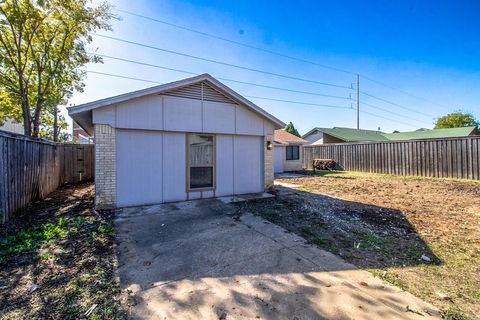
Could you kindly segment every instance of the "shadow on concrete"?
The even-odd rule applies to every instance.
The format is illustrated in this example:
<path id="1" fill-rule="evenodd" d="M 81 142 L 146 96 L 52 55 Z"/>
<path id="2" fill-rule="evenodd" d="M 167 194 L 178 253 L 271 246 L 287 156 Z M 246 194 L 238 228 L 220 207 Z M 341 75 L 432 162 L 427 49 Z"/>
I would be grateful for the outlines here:
<path id="1" fill-rule="evenodd" d="M 399 319 L 438 316 L 438 312 L 431 306 L 397 288 L 387 284 L 333 254 L 319 248 L 328 243 L 325 237 L 321 238 L 321 231 L 332 227 L 337 223 L 347 221 L 349 227 L 332 234 L 331 242 L 342 240 L 340 234 L 355 232 L 371 247 L 368 267 L 384 267 L 392 263 L 389 257 L 375 264 L 376 250 L 387 251 L 382 236 L 362 233 L 368 224 L 381 224 L 384 218 L 392 219 L 400 234 L 414 238 L 422 249 L 425 244 L 401 213 L 390 209 L 364 205 L 318 195 L 299 192 L 285 190 L 277 192 L 277 198 L 246 202 L 241 204 L 226 204 L 214 199 L 125 209 L 118 213 L 115 224 L 117 230 L 119 274 L 122 287 L 131 290 L 135 301 L 131 316 L 141 318 L 217 318 L 308 319 L 341 319 L 345 318 L 368 319 Z M 335 207 L 331 220 L 317 213 Z M 412 259 L 408 265 L 420 264 L 420 260 Z M 439 263 L 431 251 L 425 248 L 432 259 Z M 354 248 L 355 244 L 348 239 L 348 246 Z M 374 218 L 373 213 L 380 213 L 381 217 Z M 407 310 L 407 306 L 423 315 Z M 338 220 L 339 211 L 344 215 Z M 261 219 L 259 215 L 275 223 Z M 388 246 L 396 245 L 389 240 Z M 337 250 L 344 247 L 337 244 Z"/>

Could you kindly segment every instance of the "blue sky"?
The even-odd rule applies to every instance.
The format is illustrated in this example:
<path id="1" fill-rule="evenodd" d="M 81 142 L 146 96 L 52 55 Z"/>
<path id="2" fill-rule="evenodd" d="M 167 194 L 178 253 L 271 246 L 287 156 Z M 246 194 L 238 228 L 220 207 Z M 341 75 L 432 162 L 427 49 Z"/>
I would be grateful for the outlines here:
<path id="1" fill-rule="evenodd" d="M 471 112 L 480 118 L 480 20 L 477 16 L 480 5 L 477 1 L 276 1 L 128 1 L 111 1 L 115 7 L 290 56 L 354 72 L 361 75 L 360 89 L 383 100 L 360 94 L 361 110 L 369 113 L 361 113 L 360 124 L 362 128 L 386 131 L 400 130 L 404 131 L 424 127 L 431 128 L 435 118 L 458 109 Z M 304 63 L 200 35 L 166 25 L 115 11 L 122 19 L 113 21 L 114 32 L 100 32 L 114 37 L 255 69 L 349 87 L 355 80 L 355 75 Z M 220 65 L 127 44 L 96 36 L 90 47 L 101 54 L 199 73 L 208 72 L 214 76 L 265 85 L 348 98 L 354 91 L 268 75 Z M 355 110 L 349 108 L 356 103 L 350 100 L 295 93 L 228 82 L 223 82 L 243 95 L 342 107 L 332 108 L 248 98 L 285 122 L 292 121 L 302 134 L 316 126 L 330 127 L 337 126 L 355 127 Z M 69 103 L 79 104 L 147 87 L 153 84 L 89 73 L 84 93 L 76 93 Z M 151 80 L 163 83 L 188 77 L 186 74 L 127 63 L 105 58 L 103 64 L 87 65 L 88 70 Z M 402 90 L 393 90 L 363 77 L 365 76 Z"/>

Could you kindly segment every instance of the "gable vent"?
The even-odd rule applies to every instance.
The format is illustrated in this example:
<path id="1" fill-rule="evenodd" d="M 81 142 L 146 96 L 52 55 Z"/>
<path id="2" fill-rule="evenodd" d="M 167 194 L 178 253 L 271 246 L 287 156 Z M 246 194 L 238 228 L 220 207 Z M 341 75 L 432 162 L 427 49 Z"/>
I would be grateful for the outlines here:
<path id="1" fill-rule="evenodd" d="M 201 100 L 208 101 L 228 103 L 232 103 L 237 104 L 236 102 L 222 93 L 218 91 L 204 81 L 203 82 L 197 83 L 183 87 L 170 91 L 163 93 L 163 95 L 170 96 Z"/>

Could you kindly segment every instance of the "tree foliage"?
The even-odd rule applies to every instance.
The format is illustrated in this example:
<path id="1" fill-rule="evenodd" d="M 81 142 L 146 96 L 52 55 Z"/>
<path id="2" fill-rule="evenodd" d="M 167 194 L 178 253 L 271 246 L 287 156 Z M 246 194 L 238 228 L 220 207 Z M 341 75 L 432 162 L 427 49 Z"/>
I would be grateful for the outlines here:
<path id="1" fill-rule="evenodd" d="M 457 111 L 438 118 L 435 123 L 435 129 L 450 128 L 463 127 L 474 126 L 479 127 L 479 121 L 475 119 L 474 115 L 471 113 L 465 113 L 461 111 Z"/>
<path id="2" fill-rule="evenodd" d="M 0 0 L 0 121 L 10 118 L 24 124 L 25 135 L 39 137 L 42 126 L 48 125 L 44 120 L 48 118 L 49 113 L 57 114 L 57 105 L 66 103 L 75 90 L 82 91 L 85 72 L 79 68 L 90 62 L 100 62 L 99 57 L 88 53 L 86 47 L 92 40 L 91 34 L 98 29 L 109 30 L 110 7 L 106 2 L 93 8 L 88 0 Z"/>
<path id="3" fill-rule="evenodd" d="M 289 122 L 285 129 L 285 131 L 290 133 L 298 137 L 302 137 L 301 136 L 298 131 L 294 126 L 292 122 Z"/>

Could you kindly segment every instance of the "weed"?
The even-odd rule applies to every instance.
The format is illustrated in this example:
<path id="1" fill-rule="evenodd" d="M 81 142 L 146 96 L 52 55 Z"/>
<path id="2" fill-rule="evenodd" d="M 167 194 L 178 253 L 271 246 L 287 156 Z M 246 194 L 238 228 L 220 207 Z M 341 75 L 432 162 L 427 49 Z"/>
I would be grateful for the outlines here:
<path id="1" fill-rule="evenodd" d="M 109 237 L 113 237 L 115 234 L 113 223 L 109 222 L 110 223 L 102 223 L 98 226 L 97 230 L 100 234 L 105 235 Z"/>
<path id="2" fill-rule="evenodd" d="M 397 276 L 387 272 L 387 271 L 376 269 L 370 270 L 370 272 L 375 276 L 393 285 L 398 287 L 403 290 L 406 290 L 406 286 L 404 282 L 397 277 Z"/>
<path id="3" fill-rule="evenodd" d="M 470 320 L 471 318 L 465 314 L 462 310 L 455 306 L 456 307 L 451 307 L 443 312 L 443 318 L 446 320 Z"/>
<path id="4" fill-rule="evenodd" d="M 373 231 L 367 230 L 358 229 L 353 231 L 356 236 L 358 240 L 358 244 L 356 246 L 357 249 L 365 248 L 366 249 L 372 249 L 378 251 L 385 251 L 393 244 L 393 239 L 389 238 L 379 237 Z"/>

